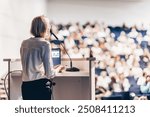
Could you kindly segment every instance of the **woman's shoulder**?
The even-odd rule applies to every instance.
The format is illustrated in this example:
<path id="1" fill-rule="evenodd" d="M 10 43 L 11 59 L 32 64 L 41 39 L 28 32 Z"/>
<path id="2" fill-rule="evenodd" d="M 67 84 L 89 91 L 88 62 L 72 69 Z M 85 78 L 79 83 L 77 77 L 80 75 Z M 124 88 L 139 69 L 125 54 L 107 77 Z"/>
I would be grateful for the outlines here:
<path id="1" fill-rule="evenodd" d="M 40 40 L 42 44 L 46 46 L 50 46 L 50 42 L 47 40 L 43 40 L 45 39 L 41 40 Z"/>
<path id="2" fill-rule="evenodd" d="M 22 41 L 22 45 L 26 45 L 30 40 L 30 38 L 29 38 L 27 39 L 26 39 Z"/>
<path id="3" fill-rule="evenodd" d="M 33 46 L 31 45 L 36 46 L 50 46 L 50 42 L 49 41 L 42 38 L 36 38 L 32 37 L 24 40 L 23 39 L 22 46 L 25 45 L 30 45 Z"/>
<path id="4" fill-rule="evenodd" d="M 29 40 L 33 40 L 37 42 L 37 43 L 46 44 L 44 45 L 49 45 L 51 43 L 49 41 L 43 38 L 37 37 L 35 38 L 29 38 Z"/>

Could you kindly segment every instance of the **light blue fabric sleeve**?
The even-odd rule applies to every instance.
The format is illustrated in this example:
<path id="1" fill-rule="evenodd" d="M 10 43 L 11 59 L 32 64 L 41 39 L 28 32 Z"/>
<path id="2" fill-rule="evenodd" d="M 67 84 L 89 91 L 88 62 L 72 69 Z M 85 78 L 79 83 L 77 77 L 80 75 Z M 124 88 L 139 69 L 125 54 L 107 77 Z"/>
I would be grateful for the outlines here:
<path id="1" fill-rule="evenodd" d="M 141 84 L 140 89 L 142 93 L 150 93 L 150 82 L 144 85 L 142 85 Z"/>

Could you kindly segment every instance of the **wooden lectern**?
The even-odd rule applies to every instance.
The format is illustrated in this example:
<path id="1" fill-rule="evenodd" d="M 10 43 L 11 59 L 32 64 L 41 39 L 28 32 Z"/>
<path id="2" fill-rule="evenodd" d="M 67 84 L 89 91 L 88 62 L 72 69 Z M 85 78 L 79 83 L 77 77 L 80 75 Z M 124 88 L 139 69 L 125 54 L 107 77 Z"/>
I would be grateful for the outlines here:
<path id="1" fill-rule="evenodd" d="M 94 58 L 89 58 L 87 59 L 72 59 L 73 66 L 78 68 L 81 70 L 78 72 L 69 72 L 65 71 L 65 70 L 60 73 L 56 74 L 55 78 L 53 80 L 56 84 L 57 85 L 53 86 L 53 95 L 52 95 L 54 100 L 94 100 L 95 98 L 95 75 Z M 10 90 L 9 95 L 10 99 L 13 100 L 21 99 L 21 73 L 19 72 L 11 73 L 10 81 L 10 85 L 8 86 Z M 11 60 L 10 65 L 10 69 L 11 71 L 16 70 L 21 70 L 21 64 L 20 60 L 16 59 L 18 60 Z M 62 59 L 61 64 L 67 67 L 70 63 L 69 59 Z"/>
<path id="2" fill-rule="evenodd" d="M 56 84 L 53 88 L 53 95 L 55 100 L 91 100 L 95 99 L 95 68 L 93 62 L 94 59 L 92 58 L 88 58 L 90 59 L 72 59 L 73 65 L 73 66 L 78 68 L 81 70 L 78 72 L 71 72 L 63 71 L 62 73 L 58 73 L 54 79 L 54 80 L 56 83 Z M 69 66 L 69 59 L 62 59 L 62 65 L 65 65 Z"/>

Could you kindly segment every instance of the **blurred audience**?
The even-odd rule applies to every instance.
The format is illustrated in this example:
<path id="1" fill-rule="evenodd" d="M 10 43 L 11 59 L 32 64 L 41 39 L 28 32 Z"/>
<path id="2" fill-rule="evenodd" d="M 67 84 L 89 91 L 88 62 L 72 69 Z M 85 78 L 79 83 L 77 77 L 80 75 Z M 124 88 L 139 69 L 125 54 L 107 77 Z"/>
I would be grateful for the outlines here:
<path id="1" fill-rule="evenodd" d="M 100 97 L 109 94 L 109 95 L 114 92 L 125 92 L 130 91 L 130 88 L 132 85 L 129 80 L 129 77 L 132 77 L 136 82 L 136 83 L 140 88 L 141 93 L 150 93 L 150 65 L 149 60 L 150 62 L 150 27 L 146 30 L 142 24 L 140 28 L 139 26 L 128 27 L 124 24 L 123 26 L 117 27 L 108 26 L 104 23 L 97 23 L 99 22 L 92 23 L 88 22 L 84 24 L 77 23 L 73 24 L 74 23 L 69 23 L 65 25 L 59 24 L 54 26 L 54 31 L 58 36 L 62 40 L 65 47 L 72 58 L 86 58 L 90 56 L 90 50 L 92 54 L 96 59 L 95 66 L 97 71 L 96 72 L 96 89 L 99 89 L 101 95 L 97 97 Z M 67 57 L 66 53 L 62 50 L 63 57 Z"/>

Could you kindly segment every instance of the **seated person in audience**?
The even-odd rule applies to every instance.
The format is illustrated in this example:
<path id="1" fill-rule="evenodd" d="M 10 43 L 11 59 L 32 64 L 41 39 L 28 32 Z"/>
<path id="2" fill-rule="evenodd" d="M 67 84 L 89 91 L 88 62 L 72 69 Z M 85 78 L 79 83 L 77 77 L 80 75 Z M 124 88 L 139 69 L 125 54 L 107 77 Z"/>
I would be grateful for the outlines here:
<path id="1" fill-rule="evenodd" d="M 95 79 L 95 99 L 98 100 L 104 95 L 102 94 L 106 91 L 102 89 L 101 91 L 101 86 L 100 88 L 97 84 L 98 76 L 96 74 Z M 103 91 L 104 91 L 104 92 L 103 92 Z"/>
<path id="2" fill-rule="evenodd" d="M 111 95 L 111 92 L 109 90 L 109 84 L 111 81 L 111 80 L 107 75 L 105 71 L 103 71 L 102 73 L 101 71 L 100 77 L 99 75 L 96 79 L 96 90 L 99 90 L 100 93 L 97 95 L 96 94 L 96 98 L 100 98 L 99 99 L 103 96 L 107 96 Z"/>
<path id="3" fill-rule="evenodd" d="M 129 91 L 130 85 L 129 80 L 123 75 L 125 74 L 120 74 L 119 77 L 120 77 L 120 81 L 122 88 L 123 92 L 125 92 Z"/>
<path id="4" fill-rule="evenodd" d="M 146 78 L 147 74 L 144 72 L 143 71 L 143 76 L 139 77 L 137 81 L 137 85 L 141 85 L 140 86 L 145 84 L 146 80 Z"/>
<path id="5" fill-rule="evenodd" d="M 133 28 L 132 26 L 131 32 L 129 32 L 128 36 L 132 38 L 136 38 L 138 35 L 138 33 L 135 25 Z"/>
<path id="6" fill-rule="evenodd" d="M 71 33 L 64 41 L 65 48 L 68 50 L 69 50 L 76 46 L 75 42 L 71 35 Z"/>
<path id="7" fill-rule="evenodd" d="M 125 32 L 123 30 L 120 34 L 119 38 L 118 36 L 118 41 L 123 42 L 123 43 L 127 41 L 127 36 Z"/>
<path id="8" fill-rule="evenodd" d="M 142 93 L 150 93 L 150 76 L 149 74 L 146 78 L 146 80 L 144 84 L 140 86 L 140 89 Z"/>
<path id="9" fill-rule="evenodd" d="M 122 92 L 123 91 L 122 86 L 122 85 L 117 77 L 116 75 L 116 77 L 112 76 L 111 79 L 111 81 L 109 85 L 109 88 L 111 92 Z"/>

